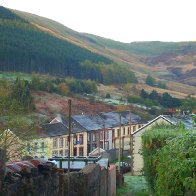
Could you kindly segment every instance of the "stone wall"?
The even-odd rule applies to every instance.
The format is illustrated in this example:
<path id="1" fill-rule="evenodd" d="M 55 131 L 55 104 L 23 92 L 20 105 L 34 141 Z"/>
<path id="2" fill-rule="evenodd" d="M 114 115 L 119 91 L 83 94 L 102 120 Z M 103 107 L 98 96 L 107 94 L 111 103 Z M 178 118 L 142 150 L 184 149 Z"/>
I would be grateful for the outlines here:
<path id="1" fill-rule="evenodd" d="M 41 163 L 35 168 L 25 169 L 20 172 L 16 173 L 7 172 L 2 177 L 0 181 L 0 196 L 59 196 L 68 195 L 68 174 L 62 169 L 55 168 L 51 163 Z M 70 196 L 110 196 L 115 183 L 116 185 L 116 169 L 114 165 L 112 172 L 108 169 L 106 169 L 97 164 L 90 164 L 78 172 L 70 172 Z M 116 189 L 112 191 L 116 192 Z"/>
<path id="2" fill-rule="evenodd" d="M 102 167 L 102 168 L 97 164 L 89 164 L 83 169 L 78 172 L 71 172 L 70 175 L 70 195 L 77 196 L 105 196 L 109 195 L 108 192 L 108 171 L 110 171 Z M 64 179 L 65 185 L 64 183 L 65 191 L 65 195 L 68 195 L 68 175 L 66 174 Z M 113 174 L 112 177 L 114 177 Z"/>
<path id="3" fill-rule="evenodd" d="M 55 168 L 51 165 L 47 164 L 43 164 L 36 168 L 31 168 L 31 170 L 24 170 L 19 173 L 15 174 L 8 172 L 5 175 L 3 180 L 1 180 L 0 195 L 4 196 L 27 196 L 25 195 L 34 196 L 38 196 L 36 195 L 43 196 L 54 196 L 58 195 L 59 191 L 59 169 Z"/>

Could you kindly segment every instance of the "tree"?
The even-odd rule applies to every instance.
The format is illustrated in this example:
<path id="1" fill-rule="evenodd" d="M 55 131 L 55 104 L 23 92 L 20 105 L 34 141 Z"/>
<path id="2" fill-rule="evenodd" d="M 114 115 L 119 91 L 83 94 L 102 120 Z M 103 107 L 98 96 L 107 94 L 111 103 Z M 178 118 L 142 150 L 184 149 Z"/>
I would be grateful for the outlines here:
<path id="1" fill-rule="evenodd" d="M 148 98 L 148 94 L 143 88 L 140 93 L 140 96 L 145 99 Z"/>
<path id="2" fill-rule="evenodd" d="M 156 90 L 153 90 L 149 95 L 149 99 L 156 100 L 160 99 L 159 98 L 159 96 Z"/>
<path id="3" fill-rule="evenodd" d="M 22 158 L 24 151 L 26 147 L 26 141 L 30 140 L 35 137 L 35 130 L 36 124 L 27 124 L 26 121 L 19 116 L 16 116 L 8 118 L 6 124 L 1 124 L 0 127 L 0 149 L 2 149 L 5 153 L 5 161 L 14 160 L 18 160 Z"/>
<path id="4" fill-rule="evenodd" d="M 17 78 L 14 83 L 11 89 L 10 98 L 14 103 L 16 106 L 18 102 L 18 105 L 21 106 L 23 111 L 31 111 L 35 108 L 33 98 L 30 93 L 30 87 L 29 82 L 25 80 L 21 80 L 20 78 Z"/>
<path id="5" fill-rule="evenodd" d="M 67 84 L 65 83 L 60 83 L 58 86 L 58 88 L 61 94 L 65 95 L 69 93 L 69 88 Z"/>
<path id="6" fill-rule="evenodd" d="M 107 93 L 105 97 L 105 98 L 110 99 L 111 97 L 110 93 Z"/>
<path id="7" fill-rule="evenodd" d="M 155 84 L 155 79 L 149 75 L 148 75 L 146 79 L 146 84 L 151 85 L 149 86 L 154 86 Z"/>

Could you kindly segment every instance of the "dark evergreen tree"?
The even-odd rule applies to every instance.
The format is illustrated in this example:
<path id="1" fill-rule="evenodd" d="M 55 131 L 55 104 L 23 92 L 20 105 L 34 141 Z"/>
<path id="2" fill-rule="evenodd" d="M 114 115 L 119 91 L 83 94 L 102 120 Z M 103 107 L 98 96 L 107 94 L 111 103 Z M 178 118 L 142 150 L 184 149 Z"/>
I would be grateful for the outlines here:
<path id="1" fill-rule="evenodd" d="M 148 98 L 149 95 L 148 94 L 143 88 L 140 92 L 140 96 L 145 99 Z"/>
<path id="2" fill-rule="evenodd" d="M 146 84 L 151 85 L 149 86 L 154 86 L 155 84 L 155 79 L 149 75 L 148 75 L 146 79 Z"/>

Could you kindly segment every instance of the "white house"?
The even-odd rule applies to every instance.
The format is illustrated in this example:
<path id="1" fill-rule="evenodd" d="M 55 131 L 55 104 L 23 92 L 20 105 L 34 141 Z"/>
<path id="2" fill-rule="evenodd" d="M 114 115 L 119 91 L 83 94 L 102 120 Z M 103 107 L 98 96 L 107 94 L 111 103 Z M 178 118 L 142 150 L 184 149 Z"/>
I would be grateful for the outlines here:
<path id="1" fill-rule="evenodd" d="M 185 125 L 186 129 L 190 129 L 195 130 L 193 121 L 192 117 L 188 115 L 170 116 L 164 115 L 160 115 L 143 126 L 133 133 L 132 132 L 131 138 L 133 146 L 133 150 L 132 154 L 133 158 L 133 171 L 135 175 L 140 175 L 142 174 L 143 164 L 143 158 L 141 154 L 142 146 L 142 141 L 141 137 L 144 132 L 150 129 L 157 124 L 161 124 L 162 123 L 176 125 L 180 122 L 181 122 Z"/>

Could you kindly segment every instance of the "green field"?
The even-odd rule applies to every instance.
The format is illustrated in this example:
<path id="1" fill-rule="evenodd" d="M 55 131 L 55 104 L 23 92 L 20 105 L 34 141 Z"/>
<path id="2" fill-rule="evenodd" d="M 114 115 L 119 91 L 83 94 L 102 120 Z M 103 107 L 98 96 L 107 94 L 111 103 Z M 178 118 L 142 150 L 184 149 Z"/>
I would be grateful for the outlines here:
<path id="1" fill-rule="evenodd" d="M 0 80 L 7 80 L 12 81 L 16 80 L 17 76 L 18 77 L 22 79 L 26 79 L 25 80 L 31 81 L 32 74 L 31 76 L 31 74 L 27 74 L 18 72 L 11 72 L 13 73 L 7 72 L 0 72 Z"/>

